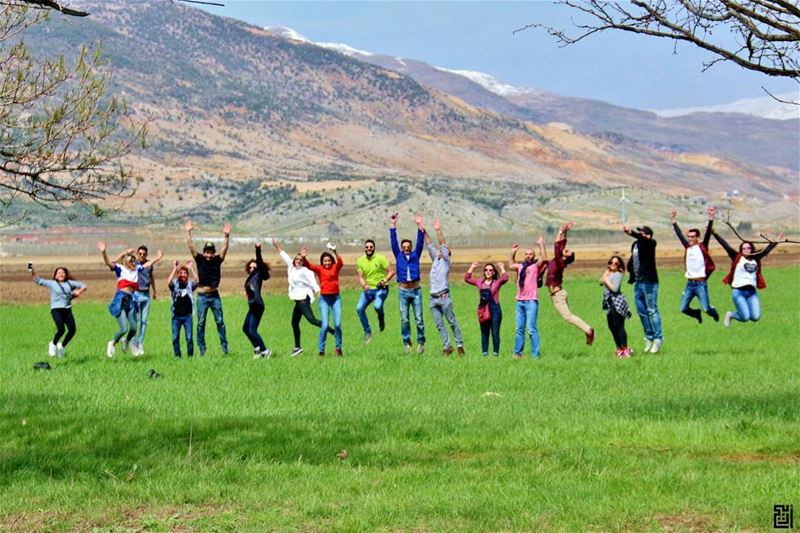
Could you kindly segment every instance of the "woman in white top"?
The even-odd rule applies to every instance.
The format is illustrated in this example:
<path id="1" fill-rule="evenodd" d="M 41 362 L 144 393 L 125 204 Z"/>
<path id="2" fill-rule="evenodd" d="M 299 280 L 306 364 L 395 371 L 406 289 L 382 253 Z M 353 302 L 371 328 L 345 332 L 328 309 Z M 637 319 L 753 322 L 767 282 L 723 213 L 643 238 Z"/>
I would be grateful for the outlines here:
<path id="1" fill-rule="evenodd" d="M 726 327 L 730 327 L 732 319 L 742 322 L 753 321 L 758 321 L 761 316 L 760 302 L 757 290 L 766 288 L 766 284 L 761 272 L 761 260 L 769 254 L 778 244 L 784 238 L 783 234 L 778 235 L 767 247 L 757 252 L 752 242 L 745 241 L 741 243 L 738 251 L 732 248 L 721 236 L 714 231 L 713 235 L 729 256 L 732 262 L 729 273 L 722 281 L 732 287 L 733 291 L 732 295 L 735 311 L 728 311 L 725 316 L 724 323 Z"/>
<path id="2" fill-rule="evenodd" d="M 281 248 L 277 240 L 273 238 L 272 242 L 288 269 L 288 293 L 290 300 L 294 301 L 294 306 L 291 323 L 294 337 L 295 346 L 291 354 L 292 358 L 303 352 L 300 336 L 300 318 L 305 317 L 308 322 L 317 327 L 321 327 L 321 321 L 314 316 L 311 304 L 320 290 L 314 274 L 306 265 L 306 259 L 299 254 L 293 258 Z M 329 333 L 334 334 L 333 329 L 329 327 Z"/>
<path id="3" fill-rule="evenodd" d="M 117 320 L 119 328 L 112 340 L 108 342 L 106 354 L 109 358 L 114 357 L 116 344 L 122 339 L 123 352 L 127 351 L 128 346 L 136 333 L 136 293 L 138 289 L 138 272 L 155 264 L 163 258 L 162 250 L 157 250 L 157 256 L 142 264 L 137 264 L 133 248 L 121 252 L 113 261 L 108 258 L 106 244 L 101 241 L 97 245 L 105 264 L 115 273 L 117 280 L 115 295 L 108 307 L 111 314 Z M 132 354 L 136 357 L 143 355 L 137 346 L 132 345 Z"/>

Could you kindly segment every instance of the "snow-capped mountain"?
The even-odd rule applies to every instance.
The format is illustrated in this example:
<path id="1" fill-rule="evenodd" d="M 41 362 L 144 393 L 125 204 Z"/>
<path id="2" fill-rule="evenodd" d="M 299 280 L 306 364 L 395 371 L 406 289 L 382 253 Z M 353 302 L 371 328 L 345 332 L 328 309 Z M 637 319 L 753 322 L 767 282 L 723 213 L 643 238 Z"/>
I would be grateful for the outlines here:
<path id="1" fill-rule="evenodd" d="M 800 104 L 800 92 L 776 95 L 777 100 L 769 96 L 740 99 L 730 103 L 710 106 L 702 106 L 661 110 L 653 110 L 657 115 L 664 117 L 676 117 L 700 112 L 711 113 L 715 112 L 722 113 L 742 113 L 777 120 L 788 120 L 800 118 Z M 796 102 L 795 104 L 784 102 Z"/>
<path id="2" fill-rule="evenodd" d="M 480 85 L 486 89 L 494 93 L 504 97 L 509 96 L 514 96 L 531 93 L 542 93 L 535 89 L 524 87 L 518 87 L 504 83 L 490 75 L 485 73 L 475 71 L 463 70 L 453 70 L 440 67 L 435 67 L 439 70 L 459 75 L 464 77 Z"/>

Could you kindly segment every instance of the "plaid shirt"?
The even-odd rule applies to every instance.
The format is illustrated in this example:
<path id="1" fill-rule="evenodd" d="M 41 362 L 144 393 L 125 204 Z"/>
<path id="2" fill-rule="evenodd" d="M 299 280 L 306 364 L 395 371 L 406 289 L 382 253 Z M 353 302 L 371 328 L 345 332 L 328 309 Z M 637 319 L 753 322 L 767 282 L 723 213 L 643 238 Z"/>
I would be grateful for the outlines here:
<path id="1" fill-rule="evenodd" d="M 632 316 L 627 302 L 623 293 L 619 292 L 613 292 L 606 288 L 605 287 L 603 298 L 602 308 L 608 312 L 612 308 L 620 315 L 626 318 L 630 318 Z"/>

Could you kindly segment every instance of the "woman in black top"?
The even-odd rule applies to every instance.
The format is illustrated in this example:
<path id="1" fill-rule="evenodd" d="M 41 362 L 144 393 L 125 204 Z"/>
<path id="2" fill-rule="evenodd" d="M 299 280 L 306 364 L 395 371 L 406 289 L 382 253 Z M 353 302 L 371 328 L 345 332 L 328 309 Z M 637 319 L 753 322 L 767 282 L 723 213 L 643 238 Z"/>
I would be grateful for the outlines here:
<path id="1" fill-rule="evenodd" d="M 262 338 L 258 333 L 258 329 L 265 307 L 261 294 L 262 283 L 270 278 L 270 266 L 263 261 L 261 253 L 261 244 L 256 242 L 255 247 L 256 257 L 247 262 L 246 269 L 248 276 L 244 286 L 248 300 L 248 311 L 243 326 L 243 331 L 250 341 L 254 349 L 254 358 L 264 357 L 268 358 L 272 355 L 272 351 L 266 347 Z"/>

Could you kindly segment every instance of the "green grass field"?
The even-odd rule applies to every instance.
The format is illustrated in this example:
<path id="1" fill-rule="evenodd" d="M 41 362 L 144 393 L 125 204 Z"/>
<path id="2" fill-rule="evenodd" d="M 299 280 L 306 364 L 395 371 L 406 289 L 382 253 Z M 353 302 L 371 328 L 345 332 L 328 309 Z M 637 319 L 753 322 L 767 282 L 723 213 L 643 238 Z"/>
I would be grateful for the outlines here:
<path id="1" fill-rule="evenodd" d="M 76 302 L 78 333 L 64 360 L 48 359 L 45 348 L 53 330 L 44 289 L 40 306 L 3 306 L 0 321 L 0 530 L 201 531 L 707 531 L 772 530 L 773 504 L 794 504 L 800 512 L 800 385 L 797 335 L 800 315 L 800 268 L 766 269 L 769 288 L 762 292 L 763 321 L 725 329 L 721 322 L 699 324 L 677 312 L 683 282 L 678 271 L 663 271 L 660 300 L 666 339 L 662 353 L 618 361 L 600 306 L 601 290 L 593 277 L 567 278 L 572 309 L 599 331 L 594 347 L 585 346 L 582 332 L 560 321 L 546 295 L 539 301 L 543 359 L 512 360 L 514 319 L 513 284 L 503 288 L 502 357 L 480 357 L 480 336 L 475 318 L 476 292 L 453 273 L 453 297 L 469 351 L 465 359 L 441 357 L 439 337 L 426 308 L 427 350 L 423 356 L 402 354 L 395 288 L 387 304 L 387 329 L 365 348 L 355 311 L 356 291 L 344 293 L 345 358 L 316 356 L 316 330 L 303 323 L 305 354 L 291 360 L 290 302 L 283 296 L 269 295 L 261 332 L 279 357 L 256 361 L 240 327 L 247 307 L 243 297 L 224 301 L 232 356 L 222 358 L 213 322 L 208 329 L 209 354 L 204 358 L 172 360 L 168 302 L 159 299 L 152 309 L 145 356 L 138 361 L 121 353 L 109 361 L 103 350 L 117 326 L 102 303 Z M 711 283 L 711 301 L 723 313 L 731 307 L 729 291 L 715 274 Z M 637 315 L 627 325 L 632 346 L 640 353 L 643 341 Z M 32 364 L 47 359 L 52 371 L 33 371 Z M 156 368 L 163 378 L 149 379 L 148 370 Z"/>

